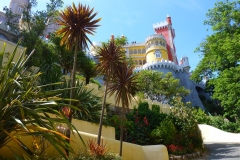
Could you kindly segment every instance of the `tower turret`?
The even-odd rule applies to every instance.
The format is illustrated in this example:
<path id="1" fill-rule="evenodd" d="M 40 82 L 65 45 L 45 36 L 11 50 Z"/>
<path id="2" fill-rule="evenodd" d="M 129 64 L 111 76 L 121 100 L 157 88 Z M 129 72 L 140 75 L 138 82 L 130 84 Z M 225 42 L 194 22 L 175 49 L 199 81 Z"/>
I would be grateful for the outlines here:
<path id="1" fill-rule="evenodd" d="M 175 32 L 173 28 L 172 29 L 172 24 L 171 17 L 168 15 L 167 14 L 166 20 L 163 22 L 158 23 L 154 24 L 153 23 L 153 27 L 155 31 L 155 33 L 160 34 L 161 34 L 165 37 L 167 45 L 168 54 L 169 60 L 175 62 L 173 63 L 178 64 L 178 62 L 176 54 L 175 43 L 174 45 Z"/>
<path id="2" fill-rule="evenodd" d="M 24 9 L 28 4 L 28 0 L 11 0 L 10 5 L 9 3 L 9 7 L 14 14 L 20 14 L 21 15 Z"/>
<path id="3" fill-rule="evenodd" d="M 188 59 L 189 58 L 185 56 L 181 58 L 179 65 L 184 68 L 184 70 L 188 73 L 189 73 L 190 67 Z"/>

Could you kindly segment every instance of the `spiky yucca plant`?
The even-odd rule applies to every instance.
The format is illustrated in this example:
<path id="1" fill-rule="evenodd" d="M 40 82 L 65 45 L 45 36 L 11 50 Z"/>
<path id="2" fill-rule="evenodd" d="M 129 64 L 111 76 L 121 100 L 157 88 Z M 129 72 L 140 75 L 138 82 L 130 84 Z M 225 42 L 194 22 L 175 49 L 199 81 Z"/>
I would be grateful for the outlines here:
<path id="1" fill-rule="evenodd" d="M 63 26 L 55 33 L 58 35 L 62 36 L 61 44 L 66 44 L 66 47 L 70 49 L 74 49 L 74 57 L 72 74 L 71 83 L 71 88 L 75 87 L 75 76 L 76 72 L 77 56 L 77 52 L 86 48 L 88 48 L 88 41 L 91 45 L 92 43 L 90 40 L 87 36 L 87 34 L 89 34 L 93 35 L 96 29 L 99 25 L 97 23 L 102 19 L 100 18 L 94 20 L 98 12 L 94 13 L 93 7 L 91 10 L 89 6 L 83 5 L 80 2 L 77 7 L 73 2 L 72 7 L 70 6 L 67 7 L 62 11 L 59 13 L 60 19 L 57 21 L 60 26 Z M 71 124 L 72 118 L 72 112 L 70 109 L 69 121 Z M 70 99 L 72 99 L 74 92 L 72 88 L 70 94 Z M 70 138 L 70 132 L 66 137 Z M 70 103 L 72 102 L 71 100 Z"/>
<path id="2" fill-rule="evenodd" d="M 98 56 L 98 62 L 97 69 L 100 74 L 104 75 L 106 79 L 105 86 L 105 90 L 104 97 L 102 105 L 102 109 L 101 113 L 99 126 L 98 137 L 97 141 L 100 146 L 102 127 L 103 122 L 104 110 L 106 105 L 106 101 L 108 86 L 110 80 L 112 75 L 114 74 L 116 66 L 125 59 L 123 54 L 121 50 L 122 49 L 121 46 L 118 46 L 116 45 L 114 40 L 112 40 L 108 43 L 105 43 L 99 48 L 97 52 Z"/>
<path id="3" fill-rule="evenodd" d="M 137 78 L 137 74 L 135 74 L 133 73 L 134 67 L 130 65 L 129 65 L 125 62 L 126 63 L 121 63 L 117 66 L 111 81 L 108 92 L 109 92 L 109 96 L 112 96 L 115 92 L 116 104 L 119 105 L 121 101 L 121 105 L 122 103 L 121 115 L 120 134 L 120 151 L 119 155 L 122 156 L 122 151 L 123 131 L 123 117 L 124 111 L 125 109 L 129 109 L 129 105 L 133 97 L 136 93 L 138 88 Z"/>
<path id="4" fill-rule="evenodd" d="M 84 83 L 77 79 L 76 84 L 74 91 L 74 95 L 75 96 L 72 98 L 76 100 L 71 103 L 78 109 L 74 111 L 73 116 L 75 118 L 92 122 L 96 122 L 95 123 L 99 121 L 99 112 L 101 109 L 101 103 L 100 103 L 102 98 L 92 93 L 92 89 L 90 89 L 89 91 L 88 86 L 84 85 Z M 67 90 L 61 94 L 61 97 L 64 98 L 68 98 L 71 91 Z M 69 86 L 69 82 L 67 79 L 62 85 L 61 89 L 62 88 L 66 88 Z"/>
<path id="5" fill-rule="evenodd" d="M 100 18 L 94 20 L 98 12 L 94 13 L 94 8 L 90 9 L 90 7 L 85 5 L 82 5 L 80 2 L 77 7 L 73 2 L 72 6 L 67 6 L 64 10 L 60 12 L 59 17 L 60 15 L 60 19 L 57 21 L 60 26 L 62 26 L 56 33 L 57 35 L 61 35 L 62 37 L 61 44 L 66 44 L 66 47 L 70 49 L 75 49 L 74 54 L 74 58 L 72 74 L 72 80 L 71 87 L 75 87 L 76 62 L 77 64 L 77 53 L 78 51 L 82 51 L 83 49 L 88 48 L 88 41 L 91 45 L 92 43 L 90 40 L 87 36 L 88 33 L 92 35 L 96 32 L 95 31 L 99 25 L 97 23 L 102 19 Z M 71 93 L 71 97 L 73 93 L 73 91 L 72 90 Z"/>
<path id="6" fill-rule="evenodd" d="M 13 60 L 17 50 L 18 45 L 5 63 L 2 62 L 6 54 L 5 51 L 6 44 L 4 44 L 4 48 L 0 53 L 0 149 L 5 146 L 6 146 L 9 141 L 15 141 L 17 144 L 22 146 L 21 140 L 17 138 L 25 135 L 42 136 L 53 145 L 64 158 L 67 158 L 67 156 L 63 149 L 69 150 L 73 152 L 66 140 L 68 138 L 62 134 L 58 132 L 55 125 L 60 122 L 65 123 L 69 125 L 71 130 L 73 128 L 66 118 L 59 112 L 55 109 L 59 104 L 55 101 L 54 95 L 62 91 L 63 90 L 59 90 L 43 92 L 41 88 L 43 86 L 37 86 L 40 73 L 28 75 L 24 74 L 25 68 L 24 66 L 31 55 L 31 53 L 27 58 L 23 52 L 15 63 Z M 51 118 L 47 113 L 52 113 L 58 116 L 58 118 Z M 27 155 L 23 148 L 22 153 Z"/>

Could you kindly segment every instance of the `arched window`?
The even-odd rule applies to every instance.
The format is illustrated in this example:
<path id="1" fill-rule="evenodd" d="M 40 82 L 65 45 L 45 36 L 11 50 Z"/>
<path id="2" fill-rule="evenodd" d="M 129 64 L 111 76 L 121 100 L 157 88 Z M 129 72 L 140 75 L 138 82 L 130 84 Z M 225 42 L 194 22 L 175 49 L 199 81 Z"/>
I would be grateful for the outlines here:
<path id="1" fill-rule="evenodd" d="M 138 49 L 138 54 L 141 54 L 141 49 Z"/>
<path id="2" fill-rule="evenodd" d="M 159 43 L 156 39 L 155 44 L 157 47 L 159 44 Z"/>
<path id="3" fill-rule="evenodd" d="M 142 54 L 145 54 L 146 52 L 146 50 L 144 49 L 142 49 Z"/>
<path id="4" fill-rule="evenodd" d="M 137 54 L 137 50 L 135 48 L 134 50 L 134 54 Z"/>
<path id="5" fill-rule="evenodd" d="M 160 40 L 160 45 L 163 46 L 163 42 L 161 41 Z"/>
<path id="6" fill-rule="evenodd" d="M 131 48 L 129 51 L 129 54 L 133 54 L 133 50 Z"/>
<path id="7" fill-rule="evenodd" d="M 160 50 L 156 50 L 155 53 L 154 53 L 156 58 L 161 58 L 161 54 Z"/>
<path id="8" fill-rule="evenodd" d="M 143 65 L 142 62 L 142 60 L 139 60 L 139 65 Z"/>

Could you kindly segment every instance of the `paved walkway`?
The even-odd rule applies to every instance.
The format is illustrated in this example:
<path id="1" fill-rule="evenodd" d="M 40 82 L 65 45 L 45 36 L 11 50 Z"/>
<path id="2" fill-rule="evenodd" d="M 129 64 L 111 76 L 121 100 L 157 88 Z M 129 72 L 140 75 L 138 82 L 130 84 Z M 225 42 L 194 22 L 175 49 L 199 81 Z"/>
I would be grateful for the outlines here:
<path id="1" fill-rule="evenodd" d="M 210 160 L 240 160 L 240 143 L 218 143 L 214 142 L 214 143 L 207 142 L 206 144 L 205 142 L 205 147 L 208 153 L 203 159 Z"/>
<path id="2" fill-rule="evenodd" d="M 206 125 L 199 125 L 199 127 L 202 132 L 202 134 L 206 151 L 207 151 L 206 155 L 200 158 L 194 160 L 240 160 L 240 134 L 237 134 L 225 132 L 214 127 Z"/>

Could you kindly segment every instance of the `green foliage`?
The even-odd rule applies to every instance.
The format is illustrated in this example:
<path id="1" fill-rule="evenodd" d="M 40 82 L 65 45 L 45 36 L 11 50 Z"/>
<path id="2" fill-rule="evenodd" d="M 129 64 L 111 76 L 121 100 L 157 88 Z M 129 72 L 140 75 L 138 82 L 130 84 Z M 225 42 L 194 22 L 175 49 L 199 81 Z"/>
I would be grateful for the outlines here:
<path id="1" fill-rule="evenodd" d="M 240 44 L 240 29 L 239 25 L 240 19 L 240 12 L 239 8 L 240 2 L 239 0 L 227 1 L 222 1 L 216 2 L 214 8 L 210 9 L 207 14 L 207 20 L 203 21 L 205 25 L 209 25 L 213 31 L 211 35 L 206 37 L 206 38 L 200 45 L 196 50 L 202 52 L 203 58 L 199 63 L 196 69 L 192 74 L 191 78 L 196 81 L 200 81 L 203 77 L 208 76 L 210 79 L 209 84 L 213 89 L 213 98 L 219 101 L 224 109 L 224 116 L 235 123 L 236 118 L 240 116 L 240 99 L 236 96 L 240 94 L 240 85 L 239 83 L 240 75 L 235 73 L 239 73 L 240 69 L 239 60 L 240 62 L 240 56 L 239 52 Z"/>
<path id="2" fill-rule="evenodd" d="M 230 122 L 226 119 L 221 116 L 211 116 L 210 118 L 210 122 L 207 124 L 210 125 L 222 130 L 233 133 L 240 133 L 240 123 L 238 122 Z"/>
<path id="3" fill-rule="evenodd" d="M 184 152 L 187 153 L 192 152 L 196 149 L 202 149 L 203 147 L 203 142 L 200 129 L 198 128 L 198 124 L 195 118 L 194 113 L 194 109 L 189 103 L 185 104 L 179 99 L 173 99 L 173 106 L 175 106 L 171 109 L 171 113 L 169 115 L 170 118 L 172 119 L 175 126 L 177 130 L 177 136 L 176 136 L 173 144 L 184 147 Z"/>
<path id="4" fill-rule="evenodd" d="M 142 112 L 148 111 L 149 110 L 149 106 L 148 102 L 140 102 L 138 106 L 138 110 Z"/>
<path id="5" fill-rule="evenodd" d="M 210 117 L 205 113 L 206 112 L 201 109 L 195 109 L 194 111 L 193 109 L 193 114 L 198 124 L 209 124 L 210 120 Z"/>
<path id="6" fill-rule="evenodd" d="M 37 10 L 36 12 L 33 11 L 34 7 L 37 7 L 37 1 L 35 0 L 31 0 L 28 5 L 24 8 L 22 17 L 20 21 L 20 26 L 19 23 L 20 15 L 18 14 L 13 14 L 11 10 L 10 9 L 5 7 L 4 9 L 6 13 L 6 24 L 10 26 L 10 30 L 16 34 L 17 36 L 15 43 L 16 42 L 21 38 L 23 39 L 21 43 L 21 45 L 27 48 L 26 50 L 26 54 L 29 55 L 33 49 L 36 49 L 35 53 L 30 59 L 27 63 L 27 66 L 32 66 L 32 65 L 40 67 L 41 65 L 41 56 L 43 52 L 41 52 L 42 44 L 41 46 L 42 38 L 45 38 L 44 31 L 48 25 L 54 21 L 57 14 L 59 8 L 63 6 L 63 1 L 61 0 L 51 0 L 49 4 L 48 2 L 46 5 L 46 10 L 42 10 L 42 11 Z"/>
<path id="7" fill-rule="evenodd" d="M 59 82 L 62 75 L 61 67 L 58 65 L 57 56 L 53 51 L 53 49 L 47 44 L 43 42 L 42 43 L 42 47 L 41 51 L 42 51 L 41 61 L 40 72 L 42 73 L 40 76 L 40 84 L 45 85 L 47 84 Z M 56 85 L 50 85 L 44 88 L 46 91 L 47 89 L 50 90 L 55 89 Z"/>
<path id="8" fill-rule="evenodd" d="M 189 95 L 189 91 L 182 86 L 180 86 L 180 84 L 179 79 L 175 79 L 172 74 L 172 73 L 169 72 L 165 74 L 164 73 L 152 70 L 144 70 L 140 72 L 138 77 L 138 81 L 140 85 L 140 89 L 139 87 L 140 92 L 144 93 L 145 97 L 145 98 L 149 98 L 152 100 L 156 100 L 160 102 L 169 102 L 175 96 L 182 97 L 187 95 L 188 93 Z"/>
<path id="9" fill-rule="evenodd" d="M 26 61 L 28 60 L 29 56 L 25 56 L 25 53 L 20 54 L 19 58 L 16 62 L 12 61 L 16 53 L 16 49 L 10 55 L 6 63 L 3 63 L 3 57 L 5 57 L 5 44 L 3 49 L 0 53 L 0 121 L 0 149 L 7 144 L 11 140 L 15 142 L 20 145 L 21 136 L 25 135 L 34 136 L 42 136 L 54 146 L 62 156 L 66 158 L 66 153 L 65 155 L 64 149 L 68 150 L 73 151 L 68 144 L 66 138 L 63 134 L 59 133 L 56 128 L 56 124 L 59 123 L 67 124 L 69 127 L 69 131 L 73 131 L 74 126 L 71 125 L 63 114 L 55 109 L 60 106 L 58 97 L 55 96 L 58 95 L 65 89 L 59 90 L 43 91 L 42 88 L 44 86 L 38 86 L 39 73 L 28 74 L 24 74 Z M 50 113 L 57 115 L 59 117 L 53 118 L 49 118 L 51 117 L 47 114 Z M 27 153 L 22 150 L 22 155 L 17 155 L 20 156 L 27 155 Z M 32 151 L 26 147 L 25 150 Z M 11 136 L 14 131 L 15 135 Z M 8 146 L 10 150 L 12 146 Z M 72 105 L 71 108 L 75 108 Z M 29 154 L 34 154 L 30 152 Z M 17 131 L 21 130 L 21 132 Z"/>
<path id="10" fill-rule="evenodd" d="M 161 121 L 165 119 L 167 115 L 163 113 L 155 112 L 149 109 L 148 103 L 146 102 L 140 102 L 138 108 L 133 110 L 128 114 L 126 115 L 128 123 L 125 124 L 129 124 L 126 127 L 127 136 L 126 141 L 129 142 L 137 144 L 144 145 L 151 144 L 150 134 L 153 129 L 157 128 Z"/>
<path id="11" fill-rule="evenodd" d="M 74 92 L 74 96 L 72 97 L 74 100 L 71 104 L 77 108 L 77 110 L 73 111 L 73 117 L 83 120 L 98 123 L 99 121 L 99 112 L 101 109 L 101 103 L 100 103 L 102 98 L 97 96 L 97 95 L 92 94 L 92 90 L 89 90 L 84 84 L 77 81 L 75 85 Z M 66 90 L 68 91 L 64 91 L 61 96 L 63 98 L 68 98 L 70 94 L 70 90 Z M 66 88 L 70 86 L 70 82 L 69 81 L 65 81 L 62 85 L 61 88 Z"/>
<path id="12" fill-rule="evenodd" d="M 61 67 L 63 70 L 63 72 L 66 76 L 69 73 L 72 68 L 73 60 L 74 53 L 73 50 L 71 50 L 67 49 L 66 44 L 62 44 L 61 46 L 61 36 L 59 36 L 53 33 L 51 33 L 50 36 L 49 43 L 50 41 L 49 45 L 52 49 L 52 51 L 56 56 L 57 62 Z"/>
<path id="13" fill-rule="evenodd" d="M 152 104 L 152 111 L 158 113 L 160 112 L 160 106 L 158 105 Z"/>
<path id="14" fill-rule="evenodd" d="M 86 55 L 84 52 L 80 51 L 78 56 L 77 71 L 79 71 L 81 75 L 83 75 L 85 78 L 85 83 L 86 85 L 89 84 L 91 78 L 95 77 L 99 74 L 98 73 L 96 69 L 96 63 L 88 57 Z"/>
<path id="15" fill-rule="evenodd" d="M 151 132 L 151 138 L 153 142 L 153 143 L 160 144 L 170 145 L 170 144 L 174 143 L 174 138 L 176 137 L 177 131 L 173 122 L 172 119 L 166 118 L 166 119 L 162 121 L 158 127 Z"/>

